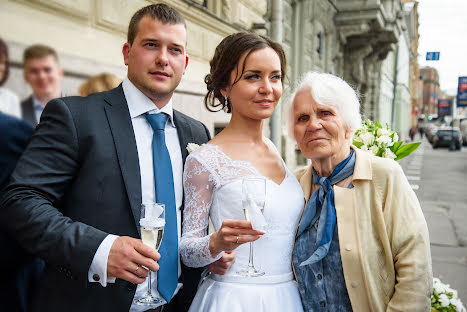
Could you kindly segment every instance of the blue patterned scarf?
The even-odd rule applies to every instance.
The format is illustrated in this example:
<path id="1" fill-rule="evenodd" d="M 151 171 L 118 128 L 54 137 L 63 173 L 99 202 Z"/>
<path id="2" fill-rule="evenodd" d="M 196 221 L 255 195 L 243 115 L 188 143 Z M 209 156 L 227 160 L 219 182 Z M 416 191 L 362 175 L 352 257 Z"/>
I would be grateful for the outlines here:
<path id="1" fill-rule="evenodd" d="M 328 253 L 332 239 L 336 223 L 336 213 L 334 199 L 334 192 L 332 186 L 353 174 L 355 162 L 355 154 L 353 149 L 348 157 L 338 164 L 329 177 L 320 177 L 313 168 L 313 175 L 312 180 L 313 184 L 319 184 L 320 188 L 314 191 L 308 202 L 297 233 L 297 237 L 305 231 L 318 216 L 315 215 L 321 206 L 321 212 L 319 216 L 317 236 L 318 247 L 311 256 L 299 265 L 302 266 L 317 262 L 324 258 Z"/>

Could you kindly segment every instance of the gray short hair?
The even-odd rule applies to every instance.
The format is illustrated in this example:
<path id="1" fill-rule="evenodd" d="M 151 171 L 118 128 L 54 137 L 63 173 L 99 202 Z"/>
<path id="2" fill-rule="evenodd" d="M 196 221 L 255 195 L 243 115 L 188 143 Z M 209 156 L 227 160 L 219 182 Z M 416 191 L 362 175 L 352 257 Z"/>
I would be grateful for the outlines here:
<path id="1" fill-rule="evenodd" d="M 297 93 L 305 89 L 311 89 L 311 94 L 314 100 L 321 105 L 330 106 L 336 109 L 343 119 L 347 127 L 347 129 L 353 132 L 361 126 L 362 119 L 360 113 L 360 104 L 357 94 L 351 86 L 344 80 L 334 75 L 325 73 L 313 72 L 307 72 L 302 78 L 298 86 L 293 92 L 290 97 L 290 101 L 289 131 L 293 129 L 294 122 L 293 115 L 293 103 Z M 289 133 L 293 135 L 293 131 Z"/>

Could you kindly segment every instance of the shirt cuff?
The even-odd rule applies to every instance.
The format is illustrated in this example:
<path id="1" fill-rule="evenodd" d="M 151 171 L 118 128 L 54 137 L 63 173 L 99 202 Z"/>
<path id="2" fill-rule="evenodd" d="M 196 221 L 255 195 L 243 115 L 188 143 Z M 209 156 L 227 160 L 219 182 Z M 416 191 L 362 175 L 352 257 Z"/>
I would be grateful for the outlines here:
<path id="1" fill-rule="evenodd" d="M 107 263 L 110 250 L 114 242 L 118 237 L 118 236 L 110 234 L 101 242 L 95 254 L 92 262 L 88 272 L 88 281 L 93 283 L 98 282 L 104 287 L 106 287 L 107 283 L 115 283 L 116 277 L 107 277 Z"/>

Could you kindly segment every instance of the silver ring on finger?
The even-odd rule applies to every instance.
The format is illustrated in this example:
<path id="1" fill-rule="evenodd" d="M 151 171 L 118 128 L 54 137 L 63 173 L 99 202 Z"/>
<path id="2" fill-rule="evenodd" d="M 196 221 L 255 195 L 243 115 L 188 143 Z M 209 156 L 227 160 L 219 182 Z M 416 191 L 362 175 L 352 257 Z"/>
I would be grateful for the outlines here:
<path id="1" fill-rule="evenodd" d="M 236 244 L 239 244 L 239 234 L 236 239 Z"/>

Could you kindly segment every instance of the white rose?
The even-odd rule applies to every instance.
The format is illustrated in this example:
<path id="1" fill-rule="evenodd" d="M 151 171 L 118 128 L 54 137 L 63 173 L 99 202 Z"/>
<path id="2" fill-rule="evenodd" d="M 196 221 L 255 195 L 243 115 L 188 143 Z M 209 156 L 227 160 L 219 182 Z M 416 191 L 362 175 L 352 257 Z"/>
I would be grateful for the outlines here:
<path id="1" fill-rule="evenodd" d="M 387 136 L 391 135 L 391 130 L 386 129 L 382 128 L 379 128 L 377 132 L 377 135 L 378 137 L 383 136 Z"/>
<path id="2" fill-rule="evenodd" d="M 386 148 L 383 152 L 382 156 L 385 158 L 395 159 L 396 157 L 396 155 L 388 148 Z"/>
<path id="3" fill-rule="evenodd" d="M 447 295 L 443 294 L 442 293 L 439 297 L 439 301 L 441 304 L 441 306 L 445 307 L 449 306 L 450 302 L 450 300 Z"/>
<path id="4" fill-rule="evenodd" d="M 459 311 L 465 311 L 465 310 L 464 306 L 460 300 L 461 299 L 453 298 L 451 300 L 451 304 L 456 307 L 456 310 Z"/>
<path id="5" fill-rule="evenodd" d="M 438 282 L 433 284 L 433 287 L 436 293 L 439 294 L 444 293 L 447 289 L 446 285 L 441 282 Z"/>
<path id="6" fill-rule="evenodd" d="M 188 143 L 186 147 L 187 150 L 189 154 L 191 153 L 200 147 L 198 144 L 192 143 Z"/>
<path id="7" fill-rule="evenodd" d="M 364 142 L 363 141 L 361 136 L 367 132 L 366 129 L 360 128 L 362 129 L 359 129 L 354 133 L 353 140 L 360 142 Z"/>
<path id="8" fill-rule="evenodd" d="M 377 154 L 379 150 L 378 146 L 373 145 L 373 146 L 370 147 L 369 150 L 372 154 L 373 152 L 373 155 L 376 155 Z"/>
<path id="9" fill-rule="evenodd" d="M 382 135 L 376 139 L 377 144 L 381 147 L 385 148 L 393 145 L 392 139 L 387 135 Z"/>
<path id="10" fill-rule="evenodd" d="M 374 135 L 372 133 L 368 132 L 361 134 L 360 138 L 362 142 L 366 145 L 370 146 L 371 145 L 374 143 Z"/>
<path id="11" fill-rule="evenodd" d="M 366 151 L 368 152 L 369 150 L 367 145 L 362 145 L 360 148 L 361 150 Z"/>

